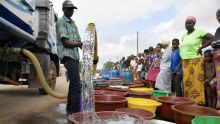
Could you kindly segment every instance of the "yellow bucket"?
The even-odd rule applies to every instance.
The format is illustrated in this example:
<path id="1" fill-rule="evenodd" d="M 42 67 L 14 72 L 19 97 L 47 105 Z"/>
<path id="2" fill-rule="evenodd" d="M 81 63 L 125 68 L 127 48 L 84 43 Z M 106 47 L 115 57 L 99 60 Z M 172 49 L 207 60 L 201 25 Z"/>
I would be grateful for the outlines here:
<path id="1" fill-rule="evenodd" d="M 128 108 L 136 108 L 150 111 L 154 113 L 155 113 L 157 106 L 161 106 L 163 104 L 154 100 L 139 98 L 135 98 L 129 97 L 127 98 L 128 102 Z"/>
<path id="2" fill-rule="evenodd" d="M 153 91 L 153 88 L 139 87 L 141 88 L 129 88 L 131 91 L 136 92 L 150 93 L 154 92 Z"/>

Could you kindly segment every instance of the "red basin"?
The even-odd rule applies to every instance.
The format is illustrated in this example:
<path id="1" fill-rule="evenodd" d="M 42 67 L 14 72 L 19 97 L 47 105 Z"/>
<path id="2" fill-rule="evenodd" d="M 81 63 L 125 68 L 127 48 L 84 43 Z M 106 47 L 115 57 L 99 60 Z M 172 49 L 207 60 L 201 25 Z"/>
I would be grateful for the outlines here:
<path id="1" fill-rule="evenodd" d="M 95 110 L 96 112 L 101 111 L 114 111 L 116 109 L 125 107 L 127 101 L 126 100 L 124 97 L 113 95 L 95 95 Z"/>
<path id="2" fill-rule="evenodd" d="M 113 91 L 103 91 L 103 94 L 114 95 L 123 96 L 121 97 L 127 96 L 127 92 Z"/>
<path id="3" fill-rule="evenodd" d="M 100 119 L 105 120 L 121 120 L 119 121 L 123 120 L 123 116 L 125 116 L 125 115 L 131 118 L 134 118 L 135 120 L 135 124 L 145 124 L 145 120 L 142 118 L 136 115 L 131 114 L 122 112 L 110 111 L 104 111 L 100 112 L 96 112 L 96 114 Z M 69 120 L 75 124 L 83 124 L 84 122 L 84 114 L 80 112 L 81 113 L 76 113 L 69 116 Z M 89 121 L 87 121 L 92 123 L 92 116 L 93 115 L 89 116 Z"/>
<path id="4" fill-rule="evenodd" d="M 129 88 L 122 89 L 118 88 L 107 87 L 108 90 L 115 91 L 128 92 L 129 90 Z"/>
<path id="5" fill-rule="evenodd" d="M 172 105 L 179 104 L 185 104 L 192 105 L 194 102 L 191 100 L 185 97 L 168 96 L 163 96 L 163 97 L 156 98 L 156 100 L 162 103 L 162 106 L 159 106 L 158 109 L 159 113 L 161 118 L 166 119 L 164 120 L 174 121 L 174 113 L 172 109 L 171 108 Z"/>
<path id="6" fill-rule="evenodd" d="M 100 85 L 94 88 L 97 90 L 109 90 L 107 88 L 110 86 L 107 84 L 102 84 L 104 85 Z"/>
<path id="7" fill-rule="evenodd" d="M 121 97 L 127 96 L 127 92 L 113 91 L 99 90 L 95 90 L 94 94 L 97 95 L 114 95 L 123 96 Z"/>
<path id="8" fill-rule="evenodd" d="M 94 95 L 102 95 L 104 91 L 105 90 L 95 90 Z"/>
<path id="9" fill-rule="evenodd" d="M 143 98 L 145 98 L 150 99 L 152 94 L 150 93 L 136 92 L 130 91 L 126 94 L 128 94 L 128 97 Z"/>
<path id="10" fill-rule="evenodd" d="M 118 108 L 120 109 L 116 109 L 116 111 L 130 113 L 128 114 L 133 114 L 141 117 L 145 119 L 145 120 L 149 120 L 155 118 L 155 114 L 149 111 L 140 109 L 128 108 Z"/>
<path id="11" fill-rule="evenodd" d="M 217 110 L 210 108 L 201 106 L 191 105 L 184 105 L 178 104 L 180 105 L 174 105 L 171 107 L 174 111 L 174 115 L 176 124 L 191 124 L 192 119 L 196 116 L 217 116 Z"/>

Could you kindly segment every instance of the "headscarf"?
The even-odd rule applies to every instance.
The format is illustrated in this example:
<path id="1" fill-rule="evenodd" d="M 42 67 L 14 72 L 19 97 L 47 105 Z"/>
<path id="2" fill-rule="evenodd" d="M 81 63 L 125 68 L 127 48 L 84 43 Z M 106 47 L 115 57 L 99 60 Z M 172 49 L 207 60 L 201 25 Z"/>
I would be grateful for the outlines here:
<path id="1" fill-rule="evenodd" d="M 186 22 L 188 20 L 194 21 L 192 22 L 196 23 L 196 18 L 193 16 L 189 16 L 186 18 Z"/>
<path id="2" fill-rule="evenodd" d="M 170 41 L 166 40 L 162 40 L 161 44 L 164 45 L 168 45 L 169 47 Z"/>

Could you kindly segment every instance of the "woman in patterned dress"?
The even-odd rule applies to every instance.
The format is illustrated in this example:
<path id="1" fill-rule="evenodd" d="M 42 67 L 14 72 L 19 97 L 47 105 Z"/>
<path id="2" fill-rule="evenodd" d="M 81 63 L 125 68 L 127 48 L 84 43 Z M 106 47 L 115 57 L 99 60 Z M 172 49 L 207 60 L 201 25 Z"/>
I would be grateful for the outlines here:
<path id="1" fill-rule="evenodd" d="M 196 21 L 195 17 L 191 16 L 188 16 L 185 22 L 185 25 L 187 32 L 183 35 L 182 40 L 180 43 L 180 55 L 182 59 L 183 76 L 184 88 L 184 96 L 189 98 L 199 105 L 204 105 L 205 103 L 204 83 L 204 68 L 203 63 L 204 65 L 204 59 L 202 56 L 202 49 L 210 45 L 213 39 L 213 35 L 203 30 L 194 28 Z"/>

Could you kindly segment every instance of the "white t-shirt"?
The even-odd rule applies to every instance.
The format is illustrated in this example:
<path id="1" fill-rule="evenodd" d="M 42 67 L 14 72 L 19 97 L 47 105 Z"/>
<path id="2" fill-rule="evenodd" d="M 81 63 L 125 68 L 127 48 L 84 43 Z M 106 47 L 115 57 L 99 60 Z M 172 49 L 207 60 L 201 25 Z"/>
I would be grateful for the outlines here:
<path id="1" fill-rule="evenodd" d="M 137 71 L 141 71 L 143 65 L 141 64 L 139 65 L 138 66 Z"/>
<path id="2" fill-rule="evenodd" d="M 137 67 L 137 65 L 136 60 L 132 60 L 131 59 L 130 64 L 135 70 Z"/>
<path id="3" fill-rule="evenodd" d="M 167 47 L 164 51 L 164 53 L 162 57 L 160 65 L 160 69 L 163 70 L 170 71 L 171 63 L 172 48 L 171 47 Z"/>

